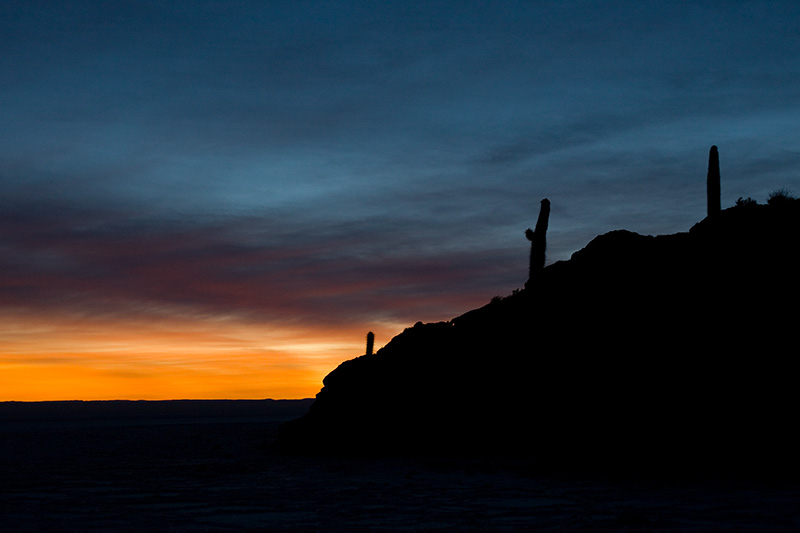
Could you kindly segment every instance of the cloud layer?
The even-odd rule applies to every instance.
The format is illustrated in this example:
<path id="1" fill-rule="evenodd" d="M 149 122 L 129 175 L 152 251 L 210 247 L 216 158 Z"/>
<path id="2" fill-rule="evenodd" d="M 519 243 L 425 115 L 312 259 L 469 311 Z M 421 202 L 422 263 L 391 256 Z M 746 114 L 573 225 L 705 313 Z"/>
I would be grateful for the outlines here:
<path id="1" fill-rule="evenodd" d="M 446 320 L 524 284 L 529 250 L 523 231 L 534 224 L 542 197 L 552 200 L 548 261 L 564 260 L 599 233 L 621 228 L 652 234 L 684 231 L 705 215 L 705 167 L 711 143 L 720 146 L 724 206 L 748 195 L 762 201 L 772 189 L 800 190 L 800 144 L 795 126 L 800 118 L 799 10 L 796 2 L 470 2 L 454 5 L 448 2 L 178 2 L 75 2 L 60 4 L 9 1 L 0 6 L 0 95 L 5 103 L 0 112 L 0 310 L 48 323 L 58 316 L 94 317 L 90 320 L 191 320 L 256 325 L 271 331 L 355 332 L 377 329 L 387 336 L 416 321 Z M 11 344 L 13 330 L 0 334 L 0 349 Z"/>

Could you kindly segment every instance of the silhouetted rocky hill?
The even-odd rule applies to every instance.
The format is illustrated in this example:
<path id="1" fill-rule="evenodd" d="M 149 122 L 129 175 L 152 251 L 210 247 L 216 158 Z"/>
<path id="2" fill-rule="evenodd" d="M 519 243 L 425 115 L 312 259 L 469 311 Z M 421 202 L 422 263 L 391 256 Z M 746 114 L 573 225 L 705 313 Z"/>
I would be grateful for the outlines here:
<path id="1" fill-rule="evenodd" d="M 309 453 L 514 456 L 528 458 L 545 470 L 796 472 L 798 373 L 795 369 L 798 292 L 797 275 L 800 269 L 800 201 L 787 201 L 777 205 L 752 205 L 729 208 L 701 221 L 685 233 L 652 237 L 619 230 L 599 236 L 569 259 L 543 268 L 525 289 L 446 322 L 414 325 L 397 336 L 376 353 L 344 362 L 324 379 L 324 385 L 306 416 L 283 426 L 279 443 L 281 449 Z"/>

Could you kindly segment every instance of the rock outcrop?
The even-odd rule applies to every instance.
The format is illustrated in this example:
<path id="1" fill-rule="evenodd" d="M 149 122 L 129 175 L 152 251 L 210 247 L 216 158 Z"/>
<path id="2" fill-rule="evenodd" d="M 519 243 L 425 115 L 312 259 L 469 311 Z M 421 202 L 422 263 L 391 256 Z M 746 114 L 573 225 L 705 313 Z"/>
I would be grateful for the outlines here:
<path id="1" fill-rule="evenodd" d="M 722 210 L 683 233 L 651 237 L 620 230 L 599 236 L 569 259 L 546 267 L 522 290 L 446 322 L 416 325 L 402 332 L 376 353 L 346 361 L 328 375 L 308 414 L 283 426 L 279 442 L 281 449 L 305 453 L 502 456 L 526 457 L 544 470 L 663 471 L 689 470 L 787 472 L 799 469 L 795 456 L 800 439 L 793 433 L 799 398 L 795 366 L 798 289 L 796 276 L 800 269 L 800 200 L 778 206 L 752 205 Z"/>

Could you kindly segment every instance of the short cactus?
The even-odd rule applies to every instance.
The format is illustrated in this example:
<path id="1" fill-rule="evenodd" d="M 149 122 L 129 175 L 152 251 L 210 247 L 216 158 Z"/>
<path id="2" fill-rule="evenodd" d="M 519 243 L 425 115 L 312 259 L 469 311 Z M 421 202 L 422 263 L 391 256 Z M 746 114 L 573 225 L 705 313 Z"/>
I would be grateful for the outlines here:
<path id="1" fill-rule="evenodd" d="M 373 354 L 374 340 L 374 333 L 370 331 L 367 335 L 366 340 L 366 352 L 365 352 L 368 356 Z"/>
<path id="2" fill-rule="evenodd" d="M 720 177 L 719 156 L 717 146 L 713 145 L 710 150 L 707 179 L 707 215 L 710 216 L 721 210 L 721 192 Z"/>

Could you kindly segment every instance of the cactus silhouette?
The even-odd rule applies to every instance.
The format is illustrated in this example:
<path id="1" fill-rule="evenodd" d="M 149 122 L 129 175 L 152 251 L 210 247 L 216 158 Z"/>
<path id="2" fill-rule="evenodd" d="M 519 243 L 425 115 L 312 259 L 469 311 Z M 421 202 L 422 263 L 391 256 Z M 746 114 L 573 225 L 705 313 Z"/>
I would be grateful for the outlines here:
<path id="1" fill-rule="evenodd" d="M 721 192 L 720 179 L 719 156 L 717 146 L 715 145 L 710 148 L 707 181 L 707 215 L 710 216 L 721 210 Z"/>
<path id="2" fill-rule="evenodd" d="M 546 198 L 541 201 L 540 210 L 536 225 L 535 230 L 527 229 L 525 233 L 527 237 L 531 242 L 529 277 L 526 287 L 535 277 L 537 272 L 544 268 L 546 247 L 546 234 L 548 225 L 550 209 L 550 201 Z"/>
<path id="3" fill-rule="evenodd" d="M 367 335 L 366 342 L 366 355 L 372 355 L 373 353 L 374 341 L 374 333 L 370 331 Z"/>

